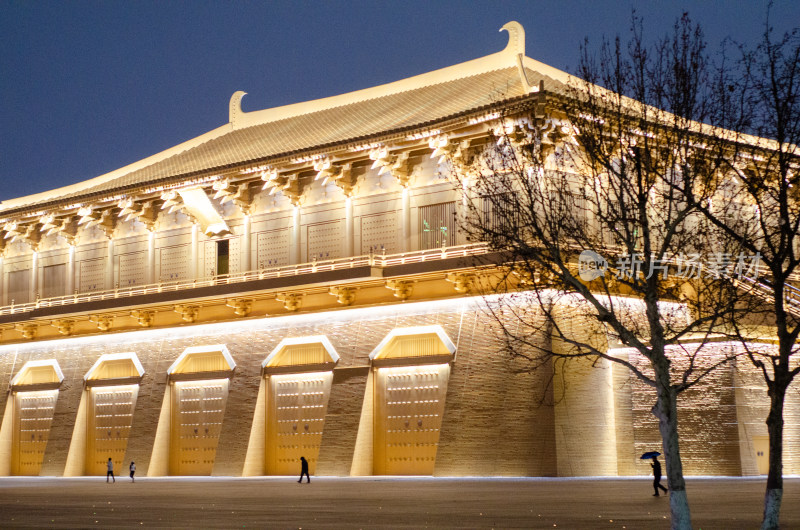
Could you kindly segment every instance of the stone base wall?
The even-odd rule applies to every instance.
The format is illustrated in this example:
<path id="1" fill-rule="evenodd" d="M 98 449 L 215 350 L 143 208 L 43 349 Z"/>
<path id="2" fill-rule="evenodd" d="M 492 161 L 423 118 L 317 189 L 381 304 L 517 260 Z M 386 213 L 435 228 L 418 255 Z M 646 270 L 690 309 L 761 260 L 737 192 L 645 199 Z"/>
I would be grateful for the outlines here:
<path id="1" fill-rule="evenodd" d="M 613 474 L 649 474 L 649 467 L 637 459 L 640 453 L 661 448 L 656 421 L 650 412 L 654 399 L 653 391 L 616 366 L 587 367 L 563 374 L 551 367 L 531 371 L 505 353 L 499 324 L 481 310 L 474 299 L 414 303 L 277 317 L 245 319 L 231 323 L 178 326 L 167 330 L 147 330 L 0 346 L 0 413 L 10 396 L 10 380 L 28 360 L 56 359 L 64 373 L 41 474 L 63 475 L 84 387 L 83 377 L 101 354 L 134 352 L 144 367 L 125 462 L 136 461 L 139 475 L 166 468 L 163 462 L 151 463 L 168 382 L 167 369 L 187 347 L 225 343 L 235 362 L 213 475 L 258 474 L 264 460 L 261 447 L 252 446 L 265 438 L 253 428 L 262 383 L 261 363 L 283 338 L 325 334 L 340 357 L 334 373 L 318 461 L 317 475 L 371 474 L 371 428 L 361 425 L 372 402 L 368 384 L 371 368 L 369 354 L 393 328 L 439 324 L 457 347 L 449 378 L 434 474 L 438 476 L 541 476 Z M 686 474 L 733 475 L 754 473 L 755 465 L 743 438 L 758 432 L 766 398 L 753 374 L 732 365 L 712 373 L 702 384 L 682 395 L 680 425 Z M 787 432 L 786 473 L 798 472 L 799 399 L 793 394 L 787 403 Z M 602 461 L 594 461 L 590 454 L 602 454 Z M 7 462 L 0 462 L 0 471 L 10 469 Z M 263 429 L 264 422 L 256 418 L 256 429 Z M 7 460 L 10 454 L 0 447 L 0 455 Z"/>

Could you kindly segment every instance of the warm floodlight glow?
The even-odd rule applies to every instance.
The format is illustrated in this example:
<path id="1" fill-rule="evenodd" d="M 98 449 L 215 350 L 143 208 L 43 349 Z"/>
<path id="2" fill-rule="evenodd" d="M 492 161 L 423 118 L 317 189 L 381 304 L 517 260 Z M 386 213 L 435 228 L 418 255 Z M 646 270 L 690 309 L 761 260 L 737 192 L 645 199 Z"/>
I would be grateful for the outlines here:
<path id="1" fill-rule="evenodd" d="M 317 352 L 324 357 L 328 357 L 327 361 L 322 358 L 322 362 L 338 362 L 339 356 L 335 349 L 328 339 L 325 335 L 318 335 L 314 336 L 298 337 L 285 338 L 277 345 L 266 359 L 262 363 L 262 368 L 277 365 L 280 357 L 289 350 L 295 349 L 299 346 L 310 346 L 319 345 L 323 351 Z"/>
<path id="2" fill-rule="evenodd" d="M 270 186 L 274 186 L 274 182 L 278 177 L 278 171 L 272 168 L 268 169 L 261 172 L 261 180 L 265 182 L 261 190 L 263 190 Z"/>
<path id="3" fill-rule="evenodd" d="M 445 156 L 447 152 L 446 148 L 448 144 L 448 139 L 446 135 L 436 137 L 429 139 L 429 147 L 433 150 L 430 158 L 440 158 L 441 162 L 441 157 Z"/>
<path id="4" fill-rule="evenodd" d="M 228 179 L 223 179 L 213 183 L 212 188 L 215 192 L 213 198 L 218 199 L 226 197 L 228 194 L 227 188 L 228 188 L 230 184 Z"/>
<path id="5" fill-rule="evenodd" d="M 198 221 L 204 234 L 209 237 L 218 237 L 232 233 L 227 224 L 217 211 L 202 188 L 193 188 L 177 191 L 183 201 L 185 209 Z"/>
<path id="6" fill-rule="evenodd" d="M 80 217 L 78 221 L 78 225 L 81 226 L 86 225 L 86 228 L 89 228 L 98 224 L 102 221 L 99 213 L 94 213 L 91 206 L 82 207 L 78 210 L 78 214 Z"/>
<path id="7" fill-rule="evenodd" d="M 295 472 L 300 457 L 306 457 L 313 474 L 319 455 L 333 376 L 333 370 L 315 372 L 280 374 L 271 374 L 268 379 L 267 416 L 265 438 L 265 470 L 268 475 L 286 475 Z"/>
<path id="8" fill-rule="evenodd" d="M 28 361 L 11 381 L 11 386 L 56 383 L 63 382 L 64 376 L 57 361 L 53 359 L 44 360 Z"/>
<path id="9" fill-rule="evenodd" d="M 6 233 L 4 239 L 10 239 L 12 244 L 20 234 L 18 231 L 18 225 L 16 221 L 11 221 L 4 224 L 3 229 Z"/>
<path id="10" fill-rule="evenodd" d="M 121 377 L 140 377 L 144 375 L 145 371 L 137 356 L 134 352 L 128 352 L 124 353 L 102 354 L 87 372 L 84 377 L 85 381 L 96 379 L 108 378 L 110 377 L 100 377 L 101 373 L 101 367 L 105 364 L 119 364 L 126 363 L 133 373 L 130 375 L 118 376 Z"/>
<path id="11" fill-rule="evenodd" d="M 322 159 L 314 163 L 313 167 L 317 174 L 314 180 L 320 180 L 318 179 L 323 178 L 330 173 L 332 166 L 330 159 Z"/>
<path id="12" fill-rule="evenodd" d="M 431 475 L 434 471 L 445 404 L 450 367 L 446 362 L 431 365 L 378 368 L 376 372 L 373 417 L 372 472 L 377 475 Z"/>
<path id="13" fill-rule="evenodd" d="M 128 218 L 133 214 L 135 214 L 134 206 L 134 202 L 132 198 L 122 199 L 118 204 L 118 206 L 121 210 L 117 217 L 121 218 L 125 218 L 125 220 L 129 220 Z"/>
<path id="14" fill-rule="evenodd" d="M 427 138 L 441 134 L 441 129 L 433 129 L 431 130 L 415 133 L 406 137 L 409 140 L 417 140 Z"/>
<path id="15" fill-rule="evenodd" d="M 213 196 L 213 200 L 219 200 L 221 206 L 234 200 L 236 193 L 234 186 L 229 179 L 226 178 L 222 179 L 216 181 L 212 184 L 212 188 L 215 192 Z"/>
<path id="16" fill-rule="evenodd" d="M 42 225 L 40 229 L 41 232 L 45 232 L 52 229 L 52 228 L 56 227 L 55 220 L 55 215 L 52 213 L 40 217 L 39 221 Z"/>
<path id="17" fill-rule="evenodd" d="M 49 228 L 48 228 L 46 232 L 46 236 L 49 236 L 57 233 L 63 229 L 65 228 L 66 222 L 67 221 L 62 221 L 61 223 L 57 225 L 53 225 Z"/>
<path id="18" fill-rule="evenodd" d="M 377 149 L 372 150 L 369 154 L 370 158 L 374 161 L 370 169 L 375 169 L 384 167 L 390 163 L 390 153 L 386 147 L 382 147 Z"/>
<path id="19" fill-rule="evenodd" d="M 677 352 L 685 352 L 694 353 L 702 349 L 707 352 L 718 351 L 721 349 L 732 351 L 736 350 L 746 351 L 741 342 L 733 341 L 705 342 L 699 341 L 689 341 L 676 344 L 666 345 L 665 350 L 670 354 Z M 624 353 L 635 354 L 640 351 L 634 347 L 621 345 L 616 347 L 609 348 L 607 352 L 611 355 L 619 355 Z M 775 346 L 768 344 L 751 345 L 748 348 L 767 351 Z"/>
<path id="20" fill-rule="evenodd" d="M 161 207 L 161 210 L 168 209 L 168 213 L 172 213 L 181 207 L 181 202 L 178 196 L 178 192 L 174 190 L 170 190 L 162 193 L 161 198 L 164 202 Z"/>
<path id="21" fill-rule="evenodd" d="M 393 340 L 399 337 L 405 337 L 431 335 L 435 335 L 440 343 L 439 346 L 444 348 L 447 353 L 451 355 L 455 353 L 456 347 L 452 341 L 441 326 L 437 325 L 430 325 L 428 326 L 417 326 L 402 328 L 396 328 L 392 330 L 370 354 L 369 357 L 372 360 L 376 359 L 390 344 Z M 442 355 L 438 352 L 433 355 Z"/>
<path id="22" fill-rule="evenodd" d="M 237 366 L 225 344 L 217 344 L 215 345 L 198 346 L 186 348 L 182 354 L 176 360 L 167 370 L 167 374 L 192 372 L 213 371 L 227 370 L 231 371 Z M 196 364 L 205 365 L 199 369 L 195 366 L 187 368 L 193 356 L 197 356 L 199 360 L 201 358 L 205 361 Z"/>
<path id="23" fill-rule="evenodd" d="M 126 331 L 112 334 L 73 336 L 45 341 L 48 347 L 54 350 L 61 348 L 73 348 L 85 345 L 105 345 L 110 347 L 125 342 L 131 342 L 188 339 L 198 336 L 215 335 L 222 333 L 247 333 L 260 330 L 265 331 L 282 329 L 286 326 L 318 326 L 324 323 L 356 323 L 375 318 L 397 318 L 405 316 L 430 314 L 441 311 L 468 312 L 479 310 L 487 303 L 494 303 L 503 295 L 491 295 L 486 297 L 479 296 L 412 302 L 382 306 L 347 308 L 316 312 L 285 315 L 241 321 L 218 323 L 197 324 L 191 327 L 146 329 Z M 25 342 L 27 343 L 0 344 L 0 355 L 37 351 L 42 347 L 43 342 Z M 149 236 L 154 237 L 152 231 Z"/>

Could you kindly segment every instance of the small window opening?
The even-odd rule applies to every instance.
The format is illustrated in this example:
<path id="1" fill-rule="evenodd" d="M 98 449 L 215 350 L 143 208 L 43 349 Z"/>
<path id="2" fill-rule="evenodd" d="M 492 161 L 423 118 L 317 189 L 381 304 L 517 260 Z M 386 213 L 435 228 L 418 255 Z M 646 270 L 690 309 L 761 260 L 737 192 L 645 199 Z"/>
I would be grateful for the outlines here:
<path id="1" fill-rule="evenodd" d="M 217 242 L 217 275 L 225 275 L 229 274 L 229 240 L 222 240 Z"/>

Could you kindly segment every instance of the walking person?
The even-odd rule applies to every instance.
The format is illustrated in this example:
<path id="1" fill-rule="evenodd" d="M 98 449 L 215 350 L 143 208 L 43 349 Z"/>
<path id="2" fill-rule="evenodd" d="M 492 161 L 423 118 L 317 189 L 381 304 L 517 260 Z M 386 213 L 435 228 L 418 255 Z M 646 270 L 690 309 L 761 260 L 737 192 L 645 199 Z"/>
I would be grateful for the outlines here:
<path id="1" fill-rule="evenodd" d="M 114 483 L 115 481 L 113 467 L 114 465 L 111 457 L 109 457 L 107 463 L 107 474 L 106 481 L 108 484 L 109 480 L 108 480 L 110 476 L 112 480 Z"/>
<path id="2" fill-rule="evenodd" d="M 136 469 L 135 462 L 132 461 L 130 464 L 129 468 L 131 481 L 135 483 L 134 476 Z"/>
<path id="3" fill-rule="evenodd" d="M 651 468 L 652 467 L 654 479 L 653 482 L 654 491 L 655 491 L 653 496 L 660 496 L 659 491 L 659 487 L 665 493 L 669 490 L 660 484 L 660 482 L 662 475 L 662 470 L 661 465 L 656 456 L 652 458 Z"/>
<path id="4" fill-rule="evenodd" d="M 301 462 L 301 473 L 300 478 L 297 482 L 302 483 L 303 476 L 305 475 L 307 479 L 308 483 L 310 483 L 309 468 L 307 460 L 303 457 L 300 458 Z"/>

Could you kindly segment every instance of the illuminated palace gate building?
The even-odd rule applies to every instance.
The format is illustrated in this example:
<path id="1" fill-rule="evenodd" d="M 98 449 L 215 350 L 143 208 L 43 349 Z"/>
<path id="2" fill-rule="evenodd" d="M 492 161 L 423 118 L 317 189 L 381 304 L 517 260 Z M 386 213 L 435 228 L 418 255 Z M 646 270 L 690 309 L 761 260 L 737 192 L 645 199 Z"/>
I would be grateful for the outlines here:
<path id="1" fill-rule="evenodd" d="M 546 114 L 548 90 L 563 82 L 566 74 L 524 56 L 523 28 L 510 22 L 508 47 L 498 53 L 426 74 L 349 94 L 255 112 L 241 111 L 242 91 L 231 97 L 229 123 L 157 155 L 92 180 L 0 204 L 0 414 L 0 475 L 99 475 L 110 457 L 119 471 L 131 460 L 144 475 L 278 475 L 298 473 L 300 455 L 308 459 L 312 473 L 332 475 L 456 475 L 558 476 L 647 474 L 637 455 L 660 446 L 656 421 L 649 411 L 655 395 L 616 366 L 575 367 L 562 375 L 543 370 L 525 373 L 502 352 L 498 324 L 484 312 L 471 286 L 492 268 L 476 267 L 472 256 L 486 254 L 485 245 L 467 242 L 455 224 L 462 205 L 446 173 L 485 140 L 499 115 Z M 705 386 L 686 394 L 681 416 L 685 471 L 691 474 L 756 474 L 764 471 L 767 397 L 757 375 L 744 362 L 714 372 Z M 800 473 L 800 406 L 795 392 L 787 406 L 785 472 Z"/>

